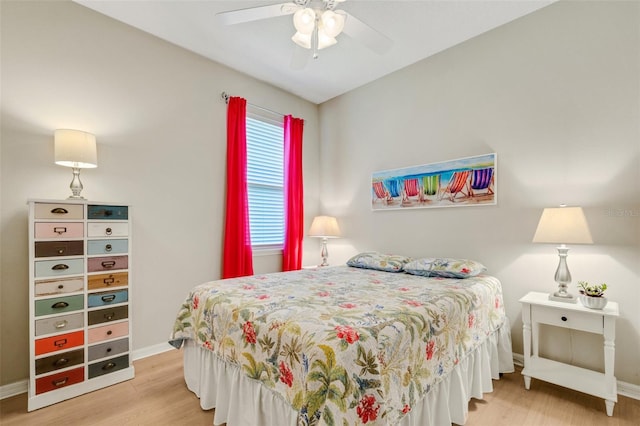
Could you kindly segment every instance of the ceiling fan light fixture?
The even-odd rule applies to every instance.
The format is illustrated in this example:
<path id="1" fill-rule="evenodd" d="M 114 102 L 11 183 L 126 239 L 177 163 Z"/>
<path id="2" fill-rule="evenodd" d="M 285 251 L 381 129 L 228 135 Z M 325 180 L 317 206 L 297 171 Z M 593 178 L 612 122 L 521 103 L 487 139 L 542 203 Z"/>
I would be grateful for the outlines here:
<path id="1" fill-rule="evenodd" d="M 333 38 L 340 34 L 344 27 L 345 20 L 343 14 L 335 12 L 331 10 L 325 10 L 321 16 L 321 20 L 322 28 L 327 36 Z"/>
<path id="2" fill-rule="evenodd" d="M 292 41 L 298 45 L 299 46 L 307 49 L 311 49 L 311 34 L 304 34 L 300 32 L 296 32 L 292 37 Z"/>
<path id="3" fill-rule="evenodd" d="M 337 43 L 337 40 L 333 37 L 332 37 L 325 33 L 324 29 L 319 29 L 318 32 L 318 50 L 320 50 L 324 48 L 329 47 Z"/>
<path id="4" fill-rule="evenodd" d="M 303 8 L 295 12 L 293 19 L 294 25 L 297 31 L 303 34 L 310 35 L 313 31 L 315 27 L 316 23 L 316 15 L 312 8 Z"/>

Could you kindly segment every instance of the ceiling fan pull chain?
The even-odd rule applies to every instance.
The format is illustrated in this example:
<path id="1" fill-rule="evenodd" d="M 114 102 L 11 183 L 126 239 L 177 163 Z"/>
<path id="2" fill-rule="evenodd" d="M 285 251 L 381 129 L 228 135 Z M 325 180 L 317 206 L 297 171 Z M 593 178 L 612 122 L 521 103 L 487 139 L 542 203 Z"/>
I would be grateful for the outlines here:
<path id="1" fill-rule="evenodd" d="M 317 59 L 319 55 L 318 54 L 318 39 L 319 41 L 318 34 L 318 23 L 319 19 L 317 17 L 316 19 L 316 24 L 312 33 L 312 39 L 311 41 L 313 53 L 313 59 Z"/>

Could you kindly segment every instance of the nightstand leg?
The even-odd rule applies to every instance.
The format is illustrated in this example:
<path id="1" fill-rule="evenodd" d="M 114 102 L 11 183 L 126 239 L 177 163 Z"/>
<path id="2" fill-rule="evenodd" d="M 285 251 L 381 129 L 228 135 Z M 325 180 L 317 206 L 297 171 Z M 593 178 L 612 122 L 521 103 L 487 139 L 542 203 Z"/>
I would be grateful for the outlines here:
<path id="1" fill-rule="evenodd" d="M 525 389 L 528 390 L 530 389 L 531 379 L 531 377 L 529 376 L 522 376 L 524 377 Z"/>
<path id="2" fill-rule="evenodd" d="M 613 412 L 615 404 L 615 401 L 607 400 L 605 400 L 606 410 L 607 416 L 613 416 Z"/>

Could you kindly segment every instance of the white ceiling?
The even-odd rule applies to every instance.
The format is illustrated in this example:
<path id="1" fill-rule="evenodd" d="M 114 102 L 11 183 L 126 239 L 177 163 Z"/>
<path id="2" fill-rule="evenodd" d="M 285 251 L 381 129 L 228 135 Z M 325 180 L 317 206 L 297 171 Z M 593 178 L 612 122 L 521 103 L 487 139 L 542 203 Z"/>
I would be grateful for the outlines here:
<path id="1" fill-rule="evenodd" d="M 291 16 L 284 16 L 227 26 L 218 22 L 214 15 L 220 12 L 281 3 L 276 1 L 160 0 L 73 0 L 80 4 L 208 58 L 318 104 L 337 96 L 550 4 L 557 0 L 423 0 L 419 1 L 393 0 L 348 0 L 335 8 L 344 10 L 385 35 L 393 41 L 392 47 L 384 55 L 379 55 L 345 34 L 338 35 L 338 44 L 320 51 L 318 59 L 309 59 L 304 69 L 292 69 L 291 62 L 295 46 L 291 40 L 294 30 Z"/>

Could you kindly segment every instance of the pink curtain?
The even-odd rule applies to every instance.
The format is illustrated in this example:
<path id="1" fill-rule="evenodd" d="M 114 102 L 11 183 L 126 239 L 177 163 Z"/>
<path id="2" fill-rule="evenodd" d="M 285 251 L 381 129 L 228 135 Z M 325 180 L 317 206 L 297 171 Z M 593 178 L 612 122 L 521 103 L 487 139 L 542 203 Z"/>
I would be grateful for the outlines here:
<path id="1" fill-rule="evenodd" d="M 304 120 L 287 115 L 284 119 L 284 182 L 285 222 L 285 231 L 283 255 L 283 271 L 300 270 L 302 261 L 302 244 L 304 233 L 303 186 L 302 159 L 303 128 Z"/>
<path id="2" fill-rule="evenodd" d="M 223 253 L 223 278 L 231 278 L 250 275 L 253 273 L 247 186 L 246 123 L 246 100 L 239 97 L 230 97 L 228 102 L 227 123 L 227 139 L 226 210 Z"/>

